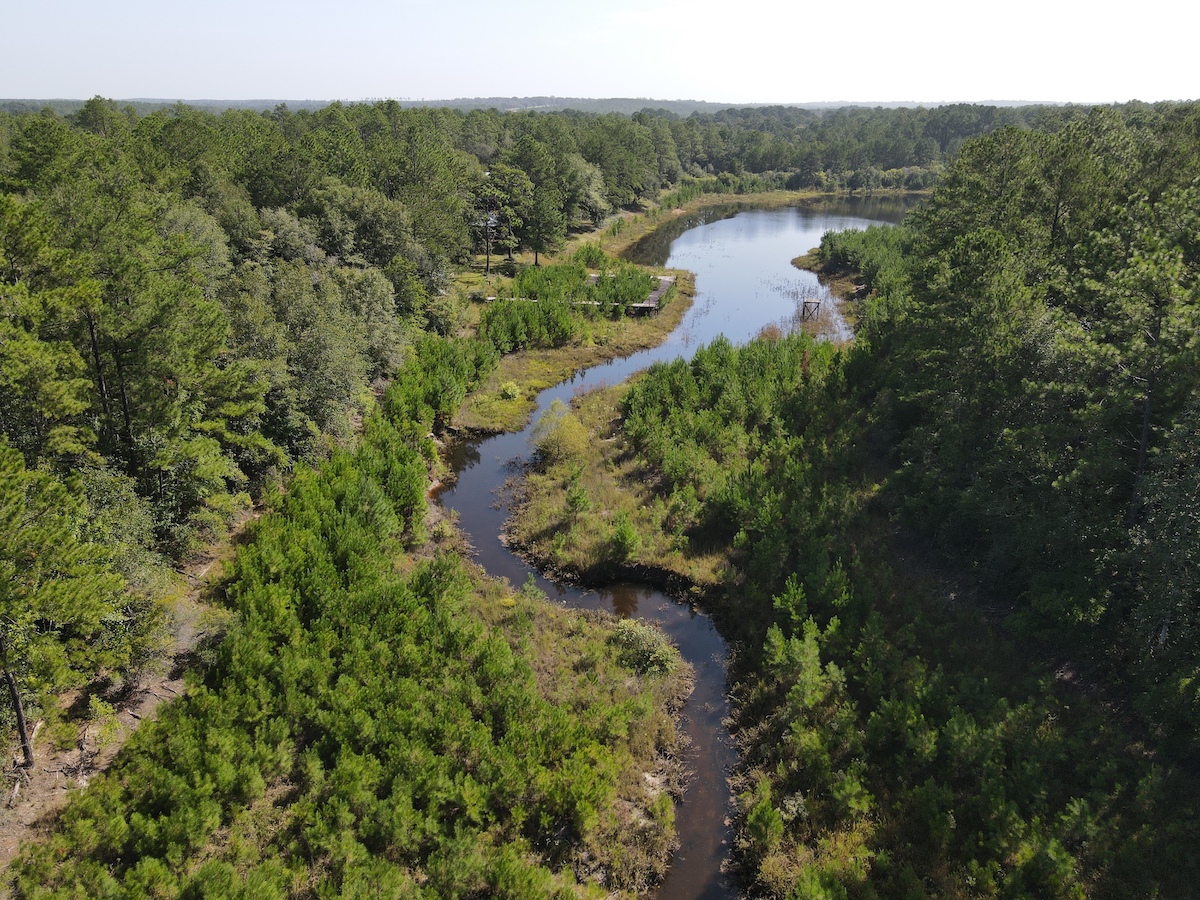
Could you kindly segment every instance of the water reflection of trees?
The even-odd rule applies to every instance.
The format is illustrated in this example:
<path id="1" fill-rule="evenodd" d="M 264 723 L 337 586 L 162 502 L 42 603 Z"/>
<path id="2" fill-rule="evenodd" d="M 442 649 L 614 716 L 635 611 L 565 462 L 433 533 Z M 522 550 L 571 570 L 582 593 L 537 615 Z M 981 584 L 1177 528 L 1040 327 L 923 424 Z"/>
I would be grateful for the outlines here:
<path id="1" fill-rule="evenodd" d="M 688 230 L 732 217 L 741 212 L 764 207 L 743 201 L 717 204 L 668 221 L 630 246 L 623 254 L 625 259 L 642 265 L 663 266 L 669 258 L 672 243 Z M 793 207 L 815 215 L 859 217 L 889 223 L 899 223 L 909 211 L 921 204 L 922 198 L 912 195 L 873 196 L 858 197 L 823 198 Z"/>

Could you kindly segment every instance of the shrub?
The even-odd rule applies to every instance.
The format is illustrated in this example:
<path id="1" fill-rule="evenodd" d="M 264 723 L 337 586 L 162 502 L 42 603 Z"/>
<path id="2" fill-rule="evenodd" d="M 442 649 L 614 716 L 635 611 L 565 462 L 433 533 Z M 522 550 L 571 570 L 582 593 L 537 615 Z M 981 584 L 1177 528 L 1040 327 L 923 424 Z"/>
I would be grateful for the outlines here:
<path id="1" fill-rule="evenodd" d="M 621 663 L 642 674 L 654 672 L 664 674 L 671 672 L 675 665 L 676 657 L 665 635 L 660 631 L 648 625 L 629 619 L 625 619 L 619 622 L 610 642 L 619 648 Z"/>
<path id="2" fill-rule="evenodd" d="M 614 517 L 612 542 L 611 543 L 614 558 L 618 561 L 627 561 L 635 554 L 639 547 L 641 540 L 636 528 L 626 512 L 621 511 Z"/>
<path id="3" fill-rule="evenodd" d="M 572 260 L 588 268 L 595 269 L 602 269 L 607 265 L 608 259 L 601 246 L 598 242 L 590 242 L 582 245 L 573 255 Z"/>
<path id="4" fill-rule="evenodd" d="M 587 430 L 561 400 L 555 400 L 535 425 L 530 439 L 537 452 L 546 462 L 553 463 L 571 459 L 582 454 L 589 440 Z"/>

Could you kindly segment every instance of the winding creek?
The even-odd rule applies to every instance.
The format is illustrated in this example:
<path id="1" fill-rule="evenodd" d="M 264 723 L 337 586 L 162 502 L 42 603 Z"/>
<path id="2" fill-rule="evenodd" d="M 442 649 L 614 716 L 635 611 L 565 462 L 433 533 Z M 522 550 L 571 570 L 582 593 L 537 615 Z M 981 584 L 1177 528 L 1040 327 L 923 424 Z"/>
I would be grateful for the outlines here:
<path id="1" fill-rule="evenodd" d="M 685 357 L 722 334 L 737 344 L 749 340 L 768 325 L 791 329 L 804 299 L 823 299 L 818 332 L 834 338 L 849 336 L 843 319 L 829 313 L 833 305 L 813 274 L 792 268 L 789 260 L 817 245 L 823 232 L 898 221 L 912 202 L 864 199 L 823 202 L 820 206 L 755 209 L 716 207 L 675 219 L 635 246 L 627 256 L 638 263 L 690 270 L 696 274 L 696 299 L 678 327 L 659 346 L 577 373 L 575 377 L 541 393 L 532 423 L 521 433 L 495 436 L 460 446 L 451 464 L 458 478 L 438 496 L 443 506 L 458 513 L 460 528 L 467 534 L 487 572 L 521 586 L 532 573 L 538 587 L 552 599 L 577 608 L 599 609 L 656 623 L 666 631 L 696 672 L 696 686 L 683 711 L 684 727 L 691 741 L 690 782 L 675 812 L 680 846 L 656 896 L 661 900 L 713 900 L 736 897 L 736 886 L 721 872 L 731 844 L 729 777 L 737 760 L 724 720 L 728 714 L 725 643 L 708 616 L 642 584 L 617 584 L 598 591 L 551 582 L 507 550 L 500 538 L 508 512 L 498 500 L 499 490 L 518 464 L 528 457 L 531 426 L 556 398 L 568 402 L 578 388 L 619 382 L 656 361 Z"/>

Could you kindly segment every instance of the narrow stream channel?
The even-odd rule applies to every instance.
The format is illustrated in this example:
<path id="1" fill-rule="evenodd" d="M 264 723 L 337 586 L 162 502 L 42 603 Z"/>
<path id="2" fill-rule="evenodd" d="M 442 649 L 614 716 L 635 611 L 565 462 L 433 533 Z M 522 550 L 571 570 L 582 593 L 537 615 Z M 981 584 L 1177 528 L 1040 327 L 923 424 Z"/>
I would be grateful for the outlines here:
<path id="1" fill-rule="evenodd" d="M 724 721 L 729 711 L 726 690 L 726 644 L 708 617 L 642 584 L 616 584 L 602 590 L 587 590 L 550 581 L 507 550 L 500 538 L 508 514 L 497 494 L 513 470 L 530 455 L 529 438 L 533 423 L 557 398 L 567 403 L 579 388 L 618 383 L 656 361 L 686 357 L 721 334 L 740 344 L 771 324 L 788 330 L 797 318 L 802 299 L 821 299 L 827 314 L 833 304 L 814 276 L 791 267 L 790 260 L 817 245 L 823 232 L 899 221 L 910 203 L 842 200 L 804 208 L 759 209 L 715 208 L 677 219 L 631 250 L 630 258 L 641 263 L 690 270 L 696 274 L 696 299 L 677 329 L 659 346 L 587 370 L 539 395 L 537 411 L 526 430 L 462 445 L 449 461 L 458 478 L 438 496 L 443 506 L 458 513 L 459 527 L 467 534 L 487 572 L 520 587 L 531 576 L 548 597 L 576 608 L 598 609 L 659 624 L 696 671 L 696 686 L 683 711 L 685 730 L 691 741 L 690 782 L 675 814 L 680 846 L 656 895 L 659 900 L 725 900 L 736 896 L 736 885 L 721 871 L 731 845 L 731 801 L 727 780 L 738 760 Z M 819 327 L 830 338 L 847 336 L 843 319 L 828 314 Z"/>

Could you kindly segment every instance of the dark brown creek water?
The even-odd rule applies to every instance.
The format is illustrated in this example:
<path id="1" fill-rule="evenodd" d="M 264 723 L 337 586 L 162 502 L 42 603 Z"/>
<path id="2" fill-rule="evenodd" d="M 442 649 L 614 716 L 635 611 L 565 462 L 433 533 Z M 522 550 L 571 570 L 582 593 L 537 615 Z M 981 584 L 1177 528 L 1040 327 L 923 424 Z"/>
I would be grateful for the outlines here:
<path id="1" fill-rule="evenodd" d="M 868 199 L 824 202 L 819 206 L 775 209 L 715 208 L 678 218 L 632 249 L 628 258 L 641 263 L 690 270 L 696 274 L 696 299 L 677 329 L 659 346 L 582 372 L 541 394 L 531 425 L 520 433 L 496 436 L 460 446 L 450 463 L 458 479 L 440 494 L 441 505 L 458 513 L 460 528 L 470 537 L 479 561 L 492 575 L 506 578 L 517 588 L 533 574 L 536 585 L 552 600 L 577 608 L 598 609 L 659 624 L 696 671 L 696 686 L 683 711 L 684 727 L 691 742 L 690 779 L 684 796 L 675 808 L 679 844 L 668 874 L 656 893 L 657 900 L 721 900 L 737 896 L 736 885 L 722 870 L 731 846 L 729 777 L 738 759 L 724 722 L 729 712 L 726 690 L 727 646 L 708 616 L 642 584 L 617 584 L 596 591 L 552 582 L 507 550 L 500 538 L 508 513 L 499 496 L 503 484 L 530 454 L 528 439 L 532 425 L 556 398 L 568 403 L 576 390 L 604 383 L 616 384 L 656 361 L 692 356 L 696 349 L 723 334 L 735 343 L 746 342 L 769 324 L 791 329 L 804 299 L 821 299 L 826 314 L 818 324 L 819 332 L 835 338 L 848 336 L 841 316 L 827 314 L 833 305 L 813 274 L 792 268 L 790 260 L 816 246 L 824 232 L 898 221 L 913 202 Z"/>

